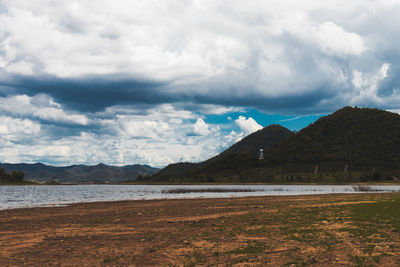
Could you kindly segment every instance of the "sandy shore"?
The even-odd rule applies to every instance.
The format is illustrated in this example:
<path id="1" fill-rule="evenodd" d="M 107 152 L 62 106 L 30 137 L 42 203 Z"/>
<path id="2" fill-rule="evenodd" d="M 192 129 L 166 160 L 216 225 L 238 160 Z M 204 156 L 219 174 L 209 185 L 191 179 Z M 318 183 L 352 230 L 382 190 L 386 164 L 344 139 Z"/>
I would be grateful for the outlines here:
<path id="1" fill-rule="evenodd" d="M 200 266 L 217 265 L 221 266 L 298 265 L 318 265 L 341 266 L 363 263 L 379 266 L 397 266 L 400 262 L 400 240 L 396 214 L 390 209 L 391 205 L 400 204 L 399 194 L 343 194 L 336 195 L 286 196 L 239 198 L 131 201 L 75 204 L 64 207 L 38 208 L 8 210 L 0 211 L 0 266 Z M 375 209 L 379 212 L 386 209 L 378 205 L 388 206 L 384 221 L 378 224 L 372 215 L 370 220 L 358 217 L 365 213 L 364 208 L 368 211 Z"/>

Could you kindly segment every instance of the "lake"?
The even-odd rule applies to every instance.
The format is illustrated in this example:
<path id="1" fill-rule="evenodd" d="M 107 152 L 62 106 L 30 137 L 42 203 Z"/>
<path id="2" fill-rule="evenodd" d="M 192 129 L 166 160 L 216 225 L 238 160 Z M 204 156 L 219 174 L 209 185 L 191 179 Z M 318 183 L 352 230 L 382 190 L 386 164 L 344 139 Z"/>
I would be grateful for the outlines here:
<path id="1" fill-rule="evenodd" d="M 358 193 L 352 185 L 57 185 L 29 186 L 0 186 L 0 209 L 64 205 L 73 203 L 86 202 L 106 201 L 129 200 L 160 199 L 187 198 L 201 198 L 262 196 L 291 195 L 325 194 L 338 193 Z M 368 186 L 368 192 L 400 192 L 400 186 L 396 186 L 390 185 Z"/>

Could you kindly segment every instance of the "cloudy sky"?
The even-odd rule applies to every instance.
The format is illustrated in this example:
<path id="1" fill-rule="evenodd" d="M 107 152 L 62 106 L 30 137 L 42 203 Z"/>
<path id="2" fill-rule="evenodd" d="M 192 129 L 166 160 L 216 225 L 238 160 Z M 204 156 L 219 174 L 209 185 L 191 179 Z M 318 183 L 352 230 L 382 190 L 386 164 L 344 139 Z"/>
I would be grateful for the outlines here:
<path id="1" fill-rule="evenodd" d="M 250 133 L 270 124 L 280 124 L 293 130 L 299 130 L 320 117 L 346 105 L 379 108 L 396 111 L 400 109 L 400 1 L 394 0 L 305 0 L 281 1 L 253 0 L 242 1 L 230 0 L 96 0 L 0 0 L 0 162 L 41 162 L 52 165 L 91 164 L 103 163 L 117 165 L 141 163 L 160 167 L 176 161 L 200 161 L 216 154 Z"/>

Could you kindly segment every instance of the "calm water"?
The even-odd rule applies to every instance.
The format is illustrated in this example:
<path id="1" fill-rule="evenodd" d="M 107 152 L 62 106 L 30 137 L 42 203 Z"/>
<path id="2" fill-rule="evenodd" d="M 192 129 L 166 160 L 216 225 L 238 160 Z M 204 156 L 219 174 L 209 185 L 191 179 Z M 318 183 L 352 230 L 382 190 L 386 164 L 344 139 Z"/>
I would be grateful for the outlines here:
<path id="1" fill-rule="evenodd" d="M 193 198 L 202 197 L 206 198 L 221 197 L 267 196 L 276 195 L 298 195 L 319 194 L 342 193 L 353 193 L 355 192 L 352 186 L 344 185 L 246 185 L 143 185 L 63 185 L 61 186 L 54 185 L 50 186 L 0 186 L 0 209 L 46 206 L 54 206 L 80 202 L 127 200 L 156 199 L 177 198 Z M 165 193 L 163 191 L 176 188 L 185 189 L 204 189 L 213 188 L 255 190 L 254 192 L 232 192 L 212 193 L 208 192 L 198 193 L 171 194 Z M 384 192 L 400 192 L 400 186 L 370 186 L 370 188 Z"/>

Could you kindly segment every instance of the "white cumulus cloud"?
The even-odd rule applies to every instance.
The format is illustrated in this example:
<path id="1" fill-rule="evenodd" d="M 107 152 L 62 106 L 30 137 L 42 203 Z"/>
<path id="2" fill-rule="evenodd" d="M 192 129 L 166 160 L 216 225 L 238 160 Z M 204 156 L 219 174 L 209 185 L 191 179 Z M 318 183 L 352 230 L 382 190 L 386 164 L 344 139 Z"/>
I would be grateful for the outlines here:
<path id="1" fill-rule="evenodd" d="M 245 117 L 241 116 L 240 115 L 236 121 L 235 119 L 235 123 L 238 125 L 245 135 L 247 135 L 263 128 L 262 126 L 257 123 L 254 119 L 250 117 L 246 119 Z"/>
<path id="2" fill-rule="evenodd" d="M 26 119 L 13 118 L 8 116 L 0 116 L 0 132 L 1 138 L 10 137 L 8 138 L 18 139 L 22 136 L 26 135 L 33 136 L 37 135 L 40 131 L 41 128 L 39 124 L 30 120 Z"/>
<path id="3" fill-rule="evenodd" d="M 206 135 L 210 133 L 210 131 L 209 127 L 204 121 L 202 118 L 198 118 L 196 122 L 193 126 L 193 133 L 199 135 Z"/>
<path id="4" fill-rule="evenodd" d="M 76 114 L 64 110 L 61 105 L 53 101 L 53 99 L 45 95 L 36 95 L 32 97 L 27 95 L 16 95 L 8 97 L 0 97 L 0 112 L 20 116 L 32 117 L 37 119 L 55 122 L 68 123 L 82 125 L 87 125 L 89 121 L 85 115 L 80 114 Z"/>
<path id="5" fill-rule="evenodd" d="M 362 54 L 366 49 L 365 45 L 360 35 L 350 32 L 346 31 L 341 27 L 332 22 L 325 22 L 319 26 L 315 29 L 315 33 L 318 43 L 324 52 L 328 54 L 345 55 L 354 55 L 356 56 Z"/>
<path id="6" fill-rule="evenodd" d="M 100 162 L 114 165 L 147 164 L 154 166 L 164 166 L 171 163 L 182 161 L 189 161 L 196 162 L 210 158 L 242 138 L 244 134 L 233 131 L 226 136 L 217 125 L 207 124 L 198 114 L 177 108 L 169 104 L 151 107 L 145 110 L 137 110 L 121 107 L 112 107 L 102 112 L 91 115 L 91 122 L 88 129 L 83 128 L 76 131 L 64 125 L 58 126 L 50 123 L 40 124 L 40 122 L 22 118 L 26 113 L 8 112 L 15 117 L 0 116 L 0 162 L 42 162 L 55 165 L 82 164 L 96 164 Z M 48 98 L 42 96 L 29 100 L 37 105 L 46 105 Z M 58 131 L 63 131 L 63 135 L 59 136 Z"/>

